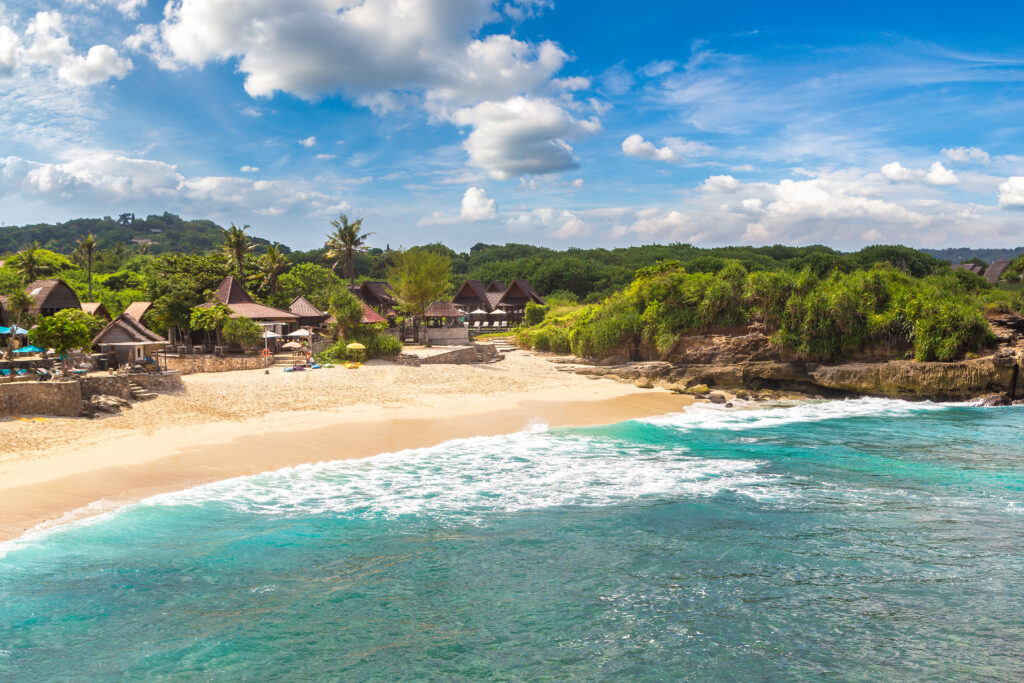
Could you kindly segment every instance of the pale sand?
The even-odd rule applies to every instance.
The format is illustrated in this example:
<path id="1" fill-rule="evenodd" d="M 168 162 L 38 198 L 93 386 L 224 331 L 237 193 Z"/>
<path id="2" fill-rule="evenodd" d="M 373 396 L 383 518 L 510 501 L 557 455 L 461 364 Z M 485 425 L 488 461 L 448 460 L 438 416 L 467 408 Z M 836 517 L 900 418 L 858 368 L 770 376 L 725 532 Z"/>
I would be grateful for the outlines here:
<path id="1" fill-rule="evenodd" d="M 692 399 L 660 390 L 642 390 L 623 383 L 590 380 L 571 373 L 560 372 L 542 356 L 516 351 L 499 363 L 487 365 L 441 365 L 414 367 L 370 363 L 358 370 L 334 369 L 295 373 L 252 371 L 204 374 L 185 377 L 186 391 L 140 403 L 121 415 L 92 420 L 0 421 L 0 540 L 13 538 L 42 524 L 114 508 L 161 492 L 179 490 L 208 482 L 314 462 L 365 457 L 405 449 L 435 445 L 450 439 L 513 433 L 535 423 L 557 426 L 602 424 L 682 410 Z"/>

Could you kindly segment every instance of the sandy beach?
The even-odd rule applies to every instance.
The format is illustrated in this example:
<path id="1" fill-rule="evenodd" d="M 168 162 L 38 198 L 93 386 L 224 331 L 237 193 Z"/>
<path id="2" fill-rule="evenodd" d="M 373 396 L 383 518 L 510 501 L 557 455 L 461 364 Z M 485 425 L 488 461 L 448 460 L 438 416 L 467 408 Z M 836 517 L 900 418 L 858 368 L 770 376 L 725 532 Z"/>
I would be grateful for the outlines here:
<path id="1" fill-rule="evenodd" d="M 370 363 L 358 370 L 336 369 L 301 373 L 257 370 L 185 376 L 186 391 L 139 403 L 120 415 L 94 419 L 2 420 L 0 431 L 0 540 L 13 538 L 35 528 L 110 509 L 156 494 L 228 478 L 313 462 L 364 457 L 411 448 L 431 446 L 451 439 L 512 433 L 534 424 L 558 426 L 603 424 L 680 410 L 692 399 L 660 390 L 645 390 L 617 382 L 592 380 L 558 370 L 544 356 L 516 351 L 497 364 L 400 366 L 389 363 Z"/>

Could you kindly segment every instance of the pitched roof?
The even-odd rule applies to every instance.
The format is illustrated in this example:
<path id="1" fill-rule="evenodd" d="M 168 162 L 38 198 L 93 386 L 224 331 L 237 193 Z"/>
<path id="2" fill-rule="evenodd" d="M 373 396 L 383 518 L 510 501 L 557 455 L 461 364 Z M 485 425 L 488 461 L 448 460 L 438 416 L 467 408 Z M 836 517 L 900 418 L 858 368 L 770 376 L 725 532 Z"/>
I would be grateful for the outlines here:
<path id="1" fill-rule="evenodd" d="M 314 318 L 323 317 L 327 314 L 314 306 L 304 297 L 300 295 L 293 300 L 289 306 L 289 311 L 299 317 L 308 318 Z"/>
<path id="2" fill-rule="evenodd" d="M 80 303 L 75 293 L 66 283 L 59 279 L 41 279 L 32 282 L 26 288 L 27 293 L 34 299 L 30 312 L 34 316 L 38 316 L 43 308 L 80 308 Z"/>
<path id="3" fill-rule="evenodd" d="M 111 317 L 109 311 L 107 310 L 102 302 L 82 302 L 80 305 L 83 312 L 99 317 L 103 317 L 109 320 Z"/>
<path id="4" fill-rule="evenodd" d="M 477 300 L 484 309 L 488 311 L 492 310 L 493 306 L 488 296 L 488 292 L 483 283 L 478 280 L 466 280 L 456 293 L 452 298 L 452 302 L 457 302 L 461 299 L 471 298 Z"/>
<path id="5" fill-rule="evenodd" d="M 383 323 L 387 320 L 365 303 L 361 301 L 363 308 L 363 314 L 360 323 L 364 324 Z M 336 324 L 338 319 L 332 314 L 325 322 L 329 324 Z"/>
<path id="6" fill-rule="evenodd" d="M 455 304 L 450 302 L 437 301 L 429 305 L 424 313 L 424 317 L 432 317 L 437 318 L 441 317 L 450 318 L 456 318 L 463 315 L 459 310 Z"/>
<path id="7" fill-rule="evenodd" d="M 365 281 L 361 285 L 371 293 L 378 299 L 392 304 L 395 300 L 390 284 L 383 281 Z"/>
<path id="8" fill-rule="evenodd" d="M 116 328 L 124 332 L 128 337 L 134 341 L 142 343 L 149 342 L 167 342 L 164 338 L 147 328 L 137 319 L 126 313 L 122 313 L 99 332 L 92 341 L 93 345 L 102 344 L 104 337 Z"/>
<path id="9" fill-rule="evenodd" d="M 506 284 L 500 280 L 492 280 L 487 286 L 486 291 L 491 292 L 504 292 L 507 288 Z"/>
<path id="10" fill-rule="evenodd" d="M 996 284 L 1004 272 L 1011 263 L 1011 260 L 999 260 L 990 265 L 984 274 L 985 279 L 992 284 Z"/>
<path id="11" fill-rule="evenodd" d="M 253 299 L 239 282 L 232 276 L 227 276 L 219 286 L 214 295 L 217 301 L 226 305 L 245 303 L 254 303 Z"/>
<path id="12" fill-rule="evenodd" d="M 532 287 L 527 280 L 518 278 L 512 281 L 508 288 L 502 295 L 499 304 L 508 303 L 509 300 L 522 299 L 531 300 L 544 306 L 545 302 L 540 296 Z"/>
<path id="13" fill-rule="evenodd" d="M 124 312 L 130 315 L 137 320 L 143 320 L 144 315 L 152 308 L 153 304 L 151 302 L 141 301 L 133 302 L 127 306 Z"/>

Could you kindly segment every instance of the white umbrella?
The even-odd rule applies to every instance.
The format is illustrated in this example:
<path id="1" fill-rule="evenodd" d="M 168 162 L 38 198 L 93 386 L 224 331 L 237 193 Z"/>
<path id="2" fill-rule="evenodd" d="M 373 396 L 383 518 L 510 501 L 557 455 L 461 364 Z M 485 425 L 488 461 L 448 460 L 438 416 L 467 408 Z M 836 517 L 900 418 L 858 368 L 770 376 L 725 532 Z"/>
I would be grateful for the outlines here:
<path id="1" fill-rule="evenodd" d="M 476 309 L 469 314 L 474 315 L 486 315 L 487 312 L 481 309 Z"/>
<path id="2" fill-rule="evenodd" d="M 501 310 L 495 310 L 490 312 L 490 315 L 506 315 L 505 311 Z"/>
<path id="3" fill-rule="evenodd" d="M 263 339 L 277 338 L 281 336 L 281 335 L 275 332 L 267 330 L 262 335 Z"/>
<path id="4" fill-rule="evenodd" d="M 300 329 L 286 335 L 289 337 L 308 337 L 310 333 L 308 329 Z"/>

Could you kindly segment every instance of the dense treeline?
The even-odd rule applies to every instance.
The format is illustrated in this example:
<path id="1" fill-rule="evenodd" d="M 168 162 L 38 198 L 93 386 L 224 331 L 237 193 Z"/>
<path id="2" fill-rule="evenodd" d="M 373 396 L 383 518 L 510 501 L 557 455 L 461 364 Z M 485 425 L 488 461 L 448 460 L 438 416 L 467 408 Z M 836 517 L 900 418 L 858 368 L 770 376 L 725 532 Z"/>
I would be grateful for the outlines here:
<path id="1" fill-rule="evenodd" d="M 888 262 L 846 272 L 838 268 L 822 275 L 809 268 L 750 271 L 737 261 L 729 262 L 716 273 L 691 272 L 675 260 L 639 270 L 631 285 L 598 304 L 582 307 L 561 316 L 552 316 L 535 326 L 519 330 L 520 343 L 543 350 L 570 351 L 582 356 L 602 356 L 639 343 L 652 344 L 661 355 L 669 352 L 681 335 L 760 323 L 778 348 L 797 357 L 822 361 L 835 360 L 878 349 L 893 357 L 912 357 L 924 361 L 949 361 L 983 349 L 994 341 L 984 313 L 1024 310 L 1022 295 L 999 290 L 974 274 L 944 267 L 919 277 Z"/>

